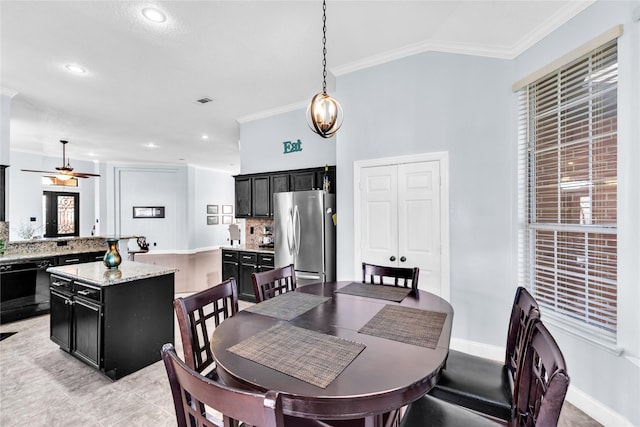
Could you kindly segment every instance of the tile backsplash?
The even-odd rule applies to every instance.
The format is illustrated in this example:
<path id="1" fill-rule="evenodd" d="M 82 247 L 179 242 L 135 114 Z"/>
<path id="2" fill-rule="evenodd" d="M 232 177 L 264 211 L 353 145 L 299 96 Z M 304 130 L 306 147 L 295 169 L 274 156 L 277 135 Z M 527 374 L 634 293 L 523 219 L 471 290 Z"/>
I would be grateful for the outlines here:
<path id="1" fill-rule="evenodd" d="M 257 249 L 259 245 L 263 244 L 263 239 L 266 237 L 274 238 L 272 234 L 274 224 L 274 220 L 270 219 L 260 219 L 248 218 L 245 222 L 245 232 L 246 240 L 245 245 L 249 248 Z M 251 228 L 253 228 L 253 234 L 251 234 Z"/>

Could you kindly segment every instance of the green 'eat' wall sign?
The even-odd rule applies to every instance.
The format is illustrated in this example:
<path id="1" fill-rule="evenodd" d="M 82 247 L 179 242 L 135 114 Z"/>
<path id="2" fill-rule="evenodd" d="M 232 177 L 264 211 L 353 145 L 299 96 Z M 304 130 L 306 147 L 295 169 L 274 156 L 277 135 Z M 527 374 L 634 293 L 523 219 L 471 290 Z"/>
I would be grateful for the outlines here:
<path id="1" fill-rule="evenodd" d="M 302 151 L 301 142 L 299 138 L 296 142 L 286 141 L 283 142 L 284 148 L 283 154 L 285 154 Z"/>

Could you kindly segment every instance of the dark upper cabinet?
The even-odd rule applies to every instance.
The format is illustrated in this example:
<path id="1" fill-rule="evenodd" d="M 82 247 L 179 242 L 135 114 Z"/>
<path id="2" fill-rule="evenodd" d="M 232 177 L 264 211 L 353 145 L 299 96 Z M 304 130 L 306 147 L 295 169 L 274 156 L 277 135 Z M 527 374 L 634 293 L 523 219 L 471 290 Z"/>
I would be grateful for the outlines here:
<path id="1" fill-rule="evenodd" d="M 325 167 L 275 172 L 235 176 L 235 202 L 237 218 L 268 218 L 273 217 L 273 194 L 279 192 L 312 190 L 313 189 L 322 189 L 325 172 Z M 330 183 L 330 192 L 335 194 L 335 166 L 330 166 L 328 172 Z"/>
<path id="2" fill-rule="evenodd" d="M 290 191 L 303 191 L 307 190 L 318 189 L 319 187 L 316 182 L 316 170 L 304 170 L 302 171 L 296 171 L 290 173 Z"/>
<path id="3" fill-rule="evenodd" d="M 248 177 L 236 177 L 235 180 L 235 217 L 240 218 L 252 217 L 252 179 Z"/>
<path id="4" fill-rule="evenodd" d="M 264 176 L 257 176 L 252 178 L 252 183 L 253 193 L 252 197 L 253 207 L 252 211 L 253 213 L 253 217 L 271 217 L 271 206 L 270 195 L 272 194 L 270 191 L 270 177 L 266 175 Z"/>
<path id="5" fill-rule="evenodd" d="M 289 173 L 277 173 L 270 175 L 270 188 L 269 197 L 270 211 L 270 215 L 272 218 L 274 213 L 273 198 L 273 194 L 281 192 L 289 192 Z"/>

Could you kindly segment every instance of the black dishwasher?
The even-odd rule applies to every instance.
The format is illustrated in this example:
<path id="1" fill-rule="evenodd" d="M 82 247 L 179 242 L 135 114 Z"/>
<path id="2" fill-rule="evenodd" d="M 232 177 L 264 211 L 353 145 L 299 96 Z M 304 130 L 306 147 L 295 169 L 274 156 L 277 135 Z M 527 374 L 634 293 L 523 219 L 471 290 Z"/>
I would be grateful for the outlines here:
<path id="1" fill-rule="evenodd" d="M 49 281 L 46 269 L 53 265 L 53 259 L 48 258 L 33 260 L 26 260 L 22 262 L 15 262 L 5 265 L 0 265 L 0 323 L 5 323 L 32 316 L 49 312 Z"/>

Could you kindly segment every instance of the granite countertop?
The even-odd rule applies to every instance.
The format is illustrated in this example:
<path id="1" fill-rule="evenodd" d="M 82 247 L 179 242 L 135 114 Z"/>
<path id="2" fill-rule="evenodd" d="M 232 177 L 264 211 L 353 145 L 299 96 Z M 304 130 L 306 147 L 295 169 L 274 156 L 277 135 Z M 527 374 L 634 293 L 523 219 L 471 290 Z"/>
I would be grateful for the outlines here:
<path id="1" fill-rule="evenodd" d="M 224 250 L 228 250 L 248 252 L 264 253 L 269 254 L 274 254 L 274 248 L 260 248 L 255 246 L 251 246 L 241 245 L 239 246 L 222 246 L 221 249 Z"/>
<path id="2" fill-rule="evenodd" d="M 113 238 L 117 238 L 120 240 L 126 240 L 136 238 L 136 236 L 90 236 L 86 237 L 76 237 L 44 238 L 9 242 L 6 248 L 6 253 L 0 257 L 0 264 L 9 264 L 18 261 L 27 261 L 32 259 L 47 258 L 58 256 L 70 255 L 95 252 L 106 251 L 107 248 L 104 242 L 108 239 Z M 59 242 L 65 243 L 60 246 Z"/>
<path id="3" fill-rule="evenodd" d="M 178 269 L 172 267 L 168 267 L 131 261 L 123 261 L 117 269 L 107 269 L 102 262 L 96 262 L 68 265 L 48 268 L 47 272 L 59 275 L 68 278 L 81 280 L 87 283 L 99 286 L 108 286 L 141 279 L 175 273 Z"/>

